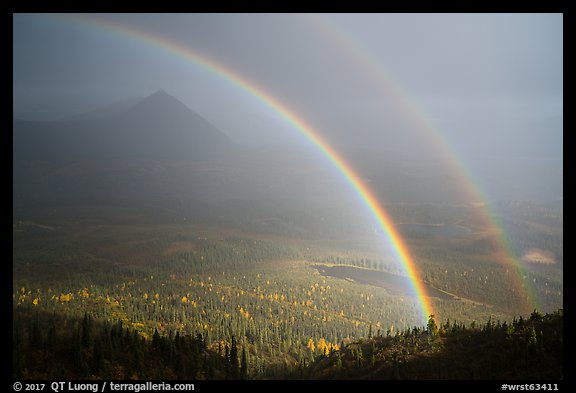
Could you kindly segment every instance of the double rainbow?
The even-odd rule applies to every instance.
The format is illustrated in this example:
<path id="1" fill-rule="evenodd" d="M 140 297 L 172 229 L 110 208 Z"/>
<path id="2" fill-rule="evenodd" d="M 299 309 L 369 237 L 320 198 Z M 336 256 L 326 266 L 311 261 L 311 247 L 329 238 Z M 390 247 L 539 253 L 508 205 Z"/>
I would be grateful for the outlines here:
<path id="1" fill-rule="evenodd" d="M 309 23 L 310 27 L 324 37 L 327 44 L 333 45 L 351 61 L 373 82 L 383 91 L 394 97 L 395 101 L 395 109 L 403 111 L 405 119 L 411 121 L 415 129 L 421 131 L 421 135 L 429 142 L 431 148 L 435 148 L 453 174 L 455 178 L 460 180 L 460 188 L 476 207 L 477 217 L 483 225 L 491 230 L 491 235 L 496 241 L 499 253 L 498 259 L 505 265 L 511 268 L 509 282 L 512 290 L 519 301 L 520 313 L 529 312 L 539 308 L 537 298 L 531 285 L 525 279 L 525 269 L 513 250 L 511 243 L 497 215 L 490 208 L 486 197 L 471 172 L 466 168 L 465 160 L 458 156 L 456 149 L 451 146 L 447 138 L 432 123 L 430 118 L 420 106 L 406 94 L 398 83 L 377 59 L 372 54 L 371 50 L 352 38 L 332 17 L 317 14 L 308 14 L 303 18 Z"/>

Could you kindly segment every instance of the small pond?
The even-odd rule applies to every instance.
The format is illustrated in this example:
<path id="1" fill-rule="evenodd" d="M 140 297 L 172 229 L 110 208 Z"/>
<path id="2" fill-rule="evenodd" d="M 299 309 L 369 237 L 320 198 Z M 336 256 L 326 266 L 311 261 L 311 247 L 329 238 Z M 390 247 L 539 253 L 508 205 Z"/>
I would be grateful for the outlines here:
<path id="1" fill-rule="evenodd" d="M 392 293 L 409 296 L 416 296 L 410 281 L 407 277 L 397 275 L 381 271 L 358 268 L 350 266 L 338 266 L 312 265 L 321 275 L 350 280 L 358 283 L 380 287 L 385 289 Z M 426 291 L 429 296 L 446 299 L 454 299 L 451 295 L 438 290 L 431 286 L 424 284 Z"/>

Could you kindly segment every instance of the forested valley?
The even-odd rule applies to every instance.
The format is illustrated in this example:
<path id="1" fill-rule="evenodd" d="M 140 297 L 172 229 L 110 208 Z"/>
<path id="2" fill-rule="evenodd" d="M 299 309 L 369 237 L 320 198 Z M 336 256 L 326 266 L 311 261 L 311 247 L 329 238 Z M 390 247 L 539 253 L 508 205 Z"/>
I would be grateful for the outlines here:
<path id="1" fill-rule="evenodd" d="M 422 266 L 421 276 L 425 278 L 437 314 L 432 326 L 421 322 L 420 310 L 412 292 L 384 281 L 377 285 L 361 281 L 363 277 L 386 277 L 403 282 L 402 270 L 389 261 L 363 252 L 337 252 L 319 242 L 283 241 L 233 236 L 226 237 L 205 231 L 182 232 L 182 227 L 167 229 L 105 227 L 87 232 L 71 231 L 64 237 L 55 230 L 21 222 L 14 236 L 20 250 L 15 254 L 13 304 L 13 378 L 36 379 L 75 378 L 152 379 L 419 378 L 525 378 L 535 365 L 532 356 L 547 362 L 542 378 L 561 377 L 562 310 L 543 316 L 538 312 L 513 313 L 514 291 L 503 282 L 505 267 L 497 264 L 439 265 L 432 256 Z M 469 369 L 457 371 L 450 365 L 473 352 L 475 346 L 484 353 L 478 364 L 471 364 Z M 498 373 L 485 372 L 484 361 L 505 363 L 521 354 L 520 362 L 512 368 L 494 368 Z M 426 357 L 440 357 L 447 367 L 445 372 L 429 365 Z M 337 267 L 348 269 L 344 277 L 320 273 Z M 554 280 L 541 279 L 541 293 L 551 292 Z M 129 263 L 117 263 L 123 254 L 132 256 Z M 35 241 L 36 248 L 23 247 L 27 241 Z M 508 353 L 495 354 L 505 343 Z M 137 232 L 139 241 L 126 248 Z M 119 246 L 109 249 L 111 236 Z"/>

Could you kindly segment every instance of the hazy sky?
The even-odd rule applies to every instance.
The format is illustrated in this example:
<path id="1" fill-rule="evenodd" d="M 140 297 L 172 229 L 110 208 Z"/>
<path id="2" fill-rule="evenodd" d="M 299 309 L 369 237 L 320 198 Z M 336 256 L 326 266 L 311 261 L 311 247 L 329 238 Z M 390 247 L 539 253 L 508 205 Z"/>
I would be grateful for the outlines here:
<path id="1" fill-rule="evenodd" d="M 421 121 L 434 125 L 457 145 L 482 135 L 486 138 L 498 137 L 502 141 L 515 140 L 528 124 L 547 124 L 562 117 L 563 73 L 563 18 L 561 14 L 353 14 L 315 15 L 285 14 L 112 14 L 91 17 L 171 41 L 211 58 L 248 79 L 285 104 L 320 131 L 334 144 L 381 145 Z M 13 18 L 13 92 L 15 116 L 33 119 L 59 118 L 127 98 L 143 97 L 159 89 L 165 90 L 205 117 L 233 139 L 247 143 L 289 142 L 296 137 L 285 122 L 251 96 L 219 77 L 174 54 L 136 39 L 84 22 L 82 18 L 16 14 Z"/>

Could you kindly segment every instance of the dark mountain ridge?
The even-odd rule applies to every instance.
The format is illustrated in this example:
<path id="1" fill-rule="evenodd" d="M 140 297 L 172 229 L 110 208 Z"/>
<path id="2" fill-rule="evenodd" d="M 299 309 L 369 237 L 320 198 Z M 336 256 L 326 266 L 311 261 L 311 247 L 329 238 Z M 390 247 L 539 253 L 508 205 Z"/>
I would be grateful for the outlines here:
<path id="1" fill-rule="evenodd" d="M 104 159 L 128 157 L 144 157 L 154 159 L 208 159 L 219 156 L 231 149 L 233 145 L 229 138 L 198 114 L 164 91 L 159 91 L 131 105 L 119 105 L 108 111 L 104 108 L 99 115 L 86 115 L 63 121 L 38 122 L 13 119 L 13 146 L 14 160 L 54 160 L 88 158 L 95 159 Z"/>

